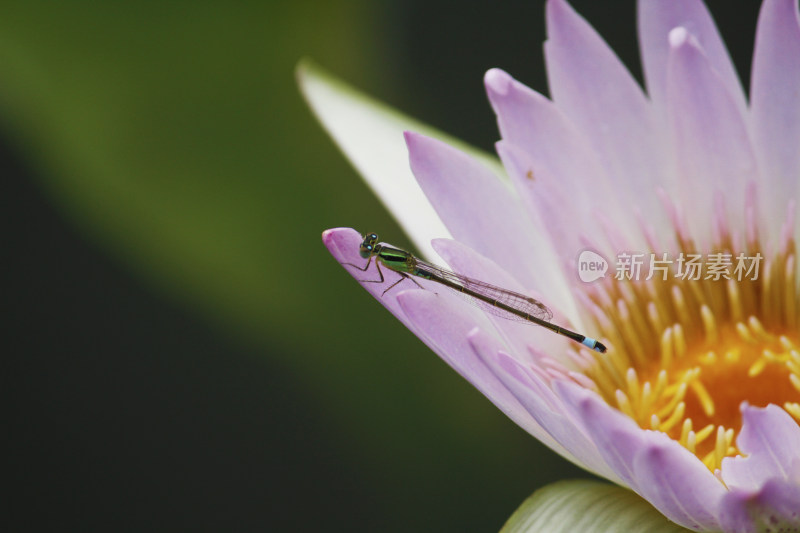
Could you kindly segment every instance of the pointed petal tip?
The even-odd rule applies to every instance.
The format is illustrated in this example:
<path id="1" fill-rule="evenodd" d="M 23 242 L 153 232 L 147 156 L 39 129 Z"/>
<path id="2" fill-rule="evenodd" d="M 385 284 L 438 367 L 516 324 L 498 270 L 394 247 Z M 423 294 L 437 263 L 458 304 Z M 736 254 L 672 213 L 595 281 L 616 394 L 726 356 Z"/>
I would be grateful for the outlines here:
<path id="1" fill-rule="evenodd" d="M 409 153 L 409 158 L 414 158 L 414 151 L 430 141 L 434 141 L 435 139 L 421 133 L 409 130 L 405 130 L 403 134 L 406 146 Z"/>
<path id="2" fill-rule="evenodd" d="M 295 79 L 302 91 L 304 87 L 305 81 L 309 74 L 309 71 L 313 68 L 314 64 L 309 58 L 304 57 L 299 60 L 296 65 L 294 71 Z"/>
<path id="3" fill-rule="evenodd" d="M 296 79 L 301 80 L 307 76 L 309 71 L 316 65 L 311 59 L 307 57 L 302 57 L 297 63 L 295 67 L 295 75 Z"/>
<path id="4" fill-rule="evenodd" d="M 547 34 L 548 40 L 560 41 L 564 42 L 570 39 L 573 34 L 571 32 L 577 31 L 582 25 L 589 25 L 566 0 L 547 0 L 545 10 Z"/>
<path id="5" fill-rule="evenodd" d="M 315 83 L 319 83 L 326 79 L 330 83 L 335 83 L 335 81 L 327 71 L 312 59 L 308 57 L 303 57 L 297 63 L 294 70 L 294 74 L 296 82 L 304 99 L 308 102 L 312 109 L 314 109 L 313 92 Z"/>
<path id="6" fill-rule="evenodd" d="M 409 130 L 404 130 L 403 132 L 403 136 L 406 143 L 408 145 L 411 143 L 415 142 L 418 138 L 423 137 L 423 135 L 419 133 Z"/>
<path id="7" fill-rule="evenodd" d="M 343 228 L 330 228 L 332 229 L 327 229 L 322 232 L 322 240 L 326 245 L 330 242 L 331 242 L 337 232 L 338 231 L 342 229 Z"/>
<path id="8" fill-rule="evenodd" d="M 473 327 L 467 334 L 467 339 L 474 348 L 475 343 L 478 342 L 481 337 L 481 329 L 477 326 Z"/>
<path id="9" fill-rule="evenodd" d="M 507 73 L 501 69 L 497 68 L 492 68 L 485 73 L 484 80 L 485 86 L 490 97 L 494 95 L 499 96 L 503 96 L 507 95 L 513 82 L 513 78 Z"/>
<path id="10" fill-rule="evenodd" d="M 593 403 L 594 394 L 582 387 L 571 381 L 559 379 L 553 381 L 553 388 L 560 396 L 572 398 L 574 405 L 583 407 Z"/>
<path id="11" fill-rule="evenodd" d="M 322 232 L 322 236 L 323 242 L 327 243 L 332 241 L 335 238 L 343 234 L 359 233 L 355 229 L 347 227 L 338 227 L 336 228 L 331 228 L 327 229 Z"/>
<path id="12" fill-rule="evenodd" d="M 430 297 L 436 297 L 435 293 L 414 288 L 415 289 L 404 289 L 397 292 L 396 299 L 399 304 L 401 309 L 408 314 L 413 315 L 416 306 L 420 305 L 421 302 L 424 307 L 427 302 L 430 302 Z"/>
<path id="13" fill-rule="evenodd" d="M 547 0 L 545 6 L 547 15 L 554 16 L 562 13 L 572 11 L 572 9 L 566 1 L 567 0 Z M 549 19 L 548 22 L 549 25 Z"/>
<path id="14" fill-rule="evenodd" d="M 699 53 L 705 61 L 708 61 L 707 52 L 703 47 L 697 37 L 685 27 L 679 26 L 670 30 L 668 37 L 669 47 L 672 52 L 676 52 L 687 51 L 691 53 Z"/>
<path id="15" fill-rule="evenodd" d="M 668 38 L 670 46 L 674 49 L 679 48 L 688 42 L 690 34 L 687 29 L 681 26 L 674 28 L 669 32 Z"/>
<path id="16" fill-rule="evenodd" d="M 419 178 L 415 169 L 418 164 L 420 164 L 420 160 L 424 158 L 423 153 L 425 153 L 425 147 L 430 138 L 422 134 L 408 130 L 403 132 L 404 139 L 407 151 L 407 156 L 412 172 L 419 184 Z"/>
<path id="17" fill-rule="evenodd" d="M 788 25 L 795 25 L 796 27 L 800 27 L 800 8 L 796 0 L 773 0 L 770 2 L 764 2 L 761 9 L 763 10 L 770 9 L 779 14 L 782 22 Z"/>
<path id="18" fill-rule="evenodd" d="M 344 251 L 350 249 L 357 249 L 355 242 L 363 238 L 354 228 L 343 227 L 326 229 L 322 234 L 322 242 L 332 255 L 338 259 L 344 256 Z"/>

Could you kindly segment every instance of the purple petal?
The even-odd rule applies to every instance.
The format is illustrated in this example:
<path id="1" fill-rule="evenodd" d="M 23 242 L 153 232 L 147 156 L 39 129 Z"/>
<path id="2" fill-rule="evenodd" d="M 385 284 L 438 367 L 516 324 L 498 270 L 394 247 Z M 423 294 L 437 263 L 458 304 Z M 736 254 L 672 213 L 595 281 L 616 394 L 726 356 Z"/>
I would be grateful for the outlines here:
<path id="1" fill-rule="evenodd" d="M 544 236 L 532 231 L 533 225 L 521 206 L 519 201 L 507 187 L 484 166 L 462 152 L 438 140 L 413 133 L 405 133 L 412 170 L 424 192 L 455 239 L 467 245 L 501 265 L 527 287 L 534 287 L 544 290 L 555 284 L 562 297 L 566 292 L 563 281 L 559 284 L 556 272 L 547 268 L 554 263 Z"/>
<path id="2" fill-rule="evenodd" d="M 460 243 L 451 240 L 437 239 L 432 243 L 435 250 L 455 272 L 500 287 L 542 300 L 542 296 L 538 294 L 531 294 L 497 264 Z M 528 353 L 528 347 L 534 347 L 540 351 L 555 356 L 565 353 L 570 341 L 546 329 L 536 325 L 489 314 L 489 318 L 512 351 L 521 354 Z M 566 305 L 570 311 L 574 311 L 574 300 L 570 297 L 564 301 L 546 301 L 542 302 L 554 310 Z M 566 327 L 571 324 L 562 322 Z M 485 311 L 489 308 L 480 306 Z"/>
<path id="3" fill-rule="evenodd" d="M 670 519 L 686 527 L 694 528 L 715 529 L 716 521 L 713 514 L 725 492 L 724 487 L 702 463 L 699 459 L 663 433 L 642 430 L 628 417 L 610 406 L 596 394 L 571 383 L 559 382 L 555 388 L 572 410 L 600 451 L 605 461 L 626 484 L 649 501 Z"/>
<path id="4" fill-rule="evenodd" d="M 499 129 L 505 144 L 513 144 L 526 152 L 532 160 L 548 169 L 559 179 L 565 180 L 564 186 L 573 189 L 576 196 L 576 209 L 586 206 L 585 199 L 599 193 L 603 203 L 614 201 L 617 197 L 612 189 L 613 185 L 587 139 L 550 100 L 515 80 L 507 73 L 499 69 L 491 69 L 486 73 L 484 81 L 489 99 L 497 116 Z M 588 178 L 598 182 L 590 191 L 582 187 Z M 534 179 L 528 178 L 529 183 L 535 183 L 537 177 L 534 171 Z"/>
<path id="5" fill-rule="evenodd" d="M 479 359 L 487 369 L 493 373 L 504 391 L 508 392 L 514 400 L 504 400 L 509 404 L 522 406 L 531 420 L 523 427 L 541 442 L 562 456 L 579 466 L 584 467 L 578 458 L 563 447 L 547 429 L 543 428 L 533 415 L 533 413 L 517 400 L 516 396 L 507 387 L 505 380 L 501 379 L 502 373 L 498 374 L 496 366 L 497 355 L 501 353 L 502 347 L 498 342 L 481 330 L 475 329 L 468 335 L 468 340 L 472 348 L 473 355 Z"/>
<path id="6" fill-rule="evenodd" d="M 645 446 L 644 432 L 627 416 L 612 408 L 595 393 L 577 385 L 566 382 L 558 382 L 554 384 L 555 391 L 563 400 L 573 416 L 583 425 L 584 429 L 600 451 L 606 463 L 626 485 L 638 492 L 638 485 L 633 464 L 633 460 L 639 450 Z"/>
<path id="7" fill-rule="evenodd" d="M 721 83 L 734 100 L 737 107 L 742 114 L 746 106 L 743 90 L 734 66 L 712 18 L 702 0 L 639 0 L 638 5 L 639 36 L 642 60 L 648 93 L 655 106 L 663 109 L 667 95 L 667 67 L 670 48 L 668 35 L 675 27 L 683 27 L 694 36 L 707 57 L 711 69 L 719 76 Z"/>
<path id="8" fill-rule="evenodd" d="M 661 432 L 647 431 L 647 442 L 635 457 L 634 466 L 639 483 L 639 493 L 671 520 L 685 527 L 698 530 L 718 530 L 719 524 L 716 511 L 727 491 L 723 485 L 696 456 Z"/>
<path id="9" fill-rule="evenodd" d="M 417 336 L 455 370 L 480 391 L 518 425 L 547 444 L 552 445 L 553 441 L 487 366 L 476 354 L 469 338 L 475 338 L 476 331 L 480 331 L 481 347 L 485 350 L 496 351 L 507 348 L 498 337 L 490 333 L 493 329 L 481 312 L 465 303 L 462 299 L 447 291 L 436 293 L 425 290 L 408 290 L 399 294 L 398 299 L 405 314 L 413 326 Z"/>
<path id="10" fill-rule="evenodd" d="M 735 533 L 751 533 L 771 531 L 780 532 L 795 532 L 800 531 L 800 482 L 774 479 L 769 481 L 757 492 L 732 489 L 723 499 L 719 512 L 722 529 L 726 532 Z"/>
<path id="11" fill-rule="evenodd" d="M 587 22 L 574 12 L 564 0 L 550 0 L 547 4 L 547 18 L 548 40 L 545 44 L 548 78 L 553 101 L 592 144 L 608 174 L 614 178 L 617 186 L 616 192 L 627 205 L 639 205 L 646 213 L 659 213 L 653 183 L 665 183 L 670 179 L 669 166 L 663 147 L 657 142 L 655 116 L 639 86 L 613 52 Z"/>
<path id="12" fill-rule="evenodd" d="M 569 272 L 576 272 L 574 265 L 579 254 L 586 248 L 585 243 L 590 242 L 595 247 L 611 254 L 614 248 L 604 248 L 607 238 L 598 222 L 598 206 L 610 207 L 608 212 L 615 215 L 624 216 L 625 212 L 613 207 L 616 202 L 583 202 L 581 193 L 573 195 L 574 191 L 593 190 L 592 187 L 578 186 L 570 186 L 570 178 L 562 180 L 560 176 L 552 173 L 548 167 L 533 162 L 526 152 L 517 146 L 500 140 L 496 145 L 497 151 L 508 173 L 535 215 L 537 224 L 548 234 L 550 243 L 564 268 Z M 631 243 L 637 242 L 635 234 L 625 233 Z M 524 183 L 531 181 L 527 173 L 533 169 L 535 183 Z M 631 225 L 615 224 L 618 228 L 627 229 Z M 592 205 L 581 206 L 585 203 Z"/>
<path id="13" fill-rule="evenodd" d="M 503 353 L 491 353 L 483 355 L 485 363 L 489 366 L 532 416 L 568 453 L 566 457 L 583 468 L 619 484 L 624 483 L 605 462 L 596 445 L 583 432 L 580 426 L 567 412 L 563 403 L 542 379 L 519 361 Z"/>
<path id="14" fill-rule="evenodd" d="M 374 260 L 366 271 L 359 270 L 368 262 L 359 255 L 359 247 L 363 238 L 358 232 L 350 228 L 336 228 L 327 230 L 322 235 L 323 242 L 335 259 L 374 297 L 407 327 L 416 334 L 416 330 L 406 317 L 397 301 L 397 296 L 404 288 L 415 287 L 410 281 L 404 281 L 393 289 L 383 294 L 391 285 L 401 279 L 400 275 L 387 268 L 380 269 L 386 280 L 382 283 L 375 283 L 370 281 L 381 279 Z"/>
<path id="15" fill-rule="evenodd" d="M 742 408 L 743 426 L 737 438 L 737 445 L 744 456 L 724 459 L 722 465 L 722 478 L 729 487 L 754 491 L 760 489 L 766 480 L 774 478 L 794 481 L 800 484 L 800 427 L 788 413 L 776 405 L 769 405 L 763 409 L 744 404 Z"/>
<path id="16" fill-rule="evenodd" d="M 671 33 L 671 49 L 668 69 L 667 90 L 668 110 L 679 173 L 683 181 L 681 188 L 684 212 L 690 214 L 689 225 L 693 235 L 697 236 L 701 246 L 708 246 L 711 235 L 711 215 L 715 195 L 722 195 L 729 209 L 742 209 L 745 204 L 745 183 L 757 178 L 757 169 L 743 115 L 733 100 L 727 88 L 713 68 L 693 37 L 680 27 Z"/>
<path id="17" fill-rule="evenodd" d="M 599 240 L 597 217 L 598 210 L 607 213 L 617 227 L 630 228 L 628 206 L 617 182 L 609 177 L 594 150 L 589 143 L 552 102 L 520 83 L 499 69 L 492 69 L 484 76 L 487 93 L 495 111 L 503 140 L 497 144 L 497 150 L 518 192 L 529 204 L 539 227 L 548 233 L 561 258 L 574 259 L 581 250 L 577 228 L 592 242 Z M 632 231 L 629 238 L 633 241 L 641 236 Z M 568 223 L 559 225 L 558 218 Z"/>
<path id="18" fill-rule="evenodd" d="M 786 209 L 786 198 L 796 198 L 800 173 L 800 15 L 796 0 L 766 0 L 762 5 L 756 37 L 751 82 L 751 113 L 754 145 L 766 185 L 759 190 L 761 194 L 770 195 L 772 199 L 767 205 L 781 213 Z"/>

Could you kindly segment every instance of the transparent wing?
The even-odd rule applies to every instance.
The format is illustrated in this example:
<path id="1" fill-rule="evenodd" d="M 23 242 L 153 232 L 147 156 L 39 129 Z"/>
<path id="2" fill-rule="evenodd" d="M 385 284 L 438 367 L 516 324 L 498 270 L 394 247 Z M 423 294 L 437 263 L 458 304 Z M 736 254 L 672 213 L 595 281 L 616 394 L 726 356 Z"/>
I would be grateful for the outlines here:
<path id="1" fill-rule="evenodd" d="M 552 320 L 553 314 L 543 303 L 532 297 L 492 285 L 442 268 L 427 262 L 417 259 L 418 267 L 428 271 L 452 283 L 484 297 L 490 301 L 485 301 L 465 293 L 471 302 L 486 311 L 502 318 L 524 322 L 528 321 L 524 317 L 508 311 L 492 302 L 498 302 L 523 314 L 529 315 L 548 322 Z"/>

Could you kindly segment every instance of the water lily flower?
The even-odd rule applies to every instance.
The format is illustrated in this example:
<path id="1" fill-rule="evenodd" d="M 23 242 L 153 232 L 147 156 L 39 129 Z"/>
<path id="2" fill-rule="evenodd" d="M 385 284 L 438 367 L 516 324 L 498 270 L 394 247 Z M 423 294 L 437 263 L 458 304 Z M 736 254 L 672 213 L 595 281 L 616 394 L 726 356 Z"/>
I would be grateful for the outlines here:
<path id="1" fill-rule="evenodd" d="M 610 349 L 602 355 L 538 327 L 498 318 L 434 283 L 401 281 L 397 274 L 384 267 L 385 282 L 362 285 L 433 350 L 531 435 L 582 467 L 639 494 L 674 523 L 696 531 L 800 531 L 800 315 L 795 237 L 800 227 L 794 212 L 800 183 L 800 19 L 796 0 L 764 0 L 758 23 L 748 99 L 709 13 L 700 0 L 638 0 L 638 21 L 646 91 L 641 88 L 598 34 L 563 0 L 548 0 L 546 56 L 551 98 L 538 94 L 498 69 L 489 70 L 484 81 L 502 136 L 496 147 L 503 169 L 435 135 L 405 132 L 408 161 L 419 188 L 411 185 L 392 134 L 405 122 L 369 103 L 349 103 L 334 86 L 308 76 L 301 80 L 306 94 L 322 121 L 404 224 L 403 213 L 414 214 L 407 226 L 412 237 L 424 241 L 428 230 L 453 238 L 424 242 L 420 251 L 433 260 L 436 254 L 456 272 L 538 298 L 554 311 L 554 321 L 601 339 Z M 366 265 L 359 251 L 362 236 L 353 229 L 326 230 L 322 240 L 340 264 Z M 602 268 L 599 279 L 582 280 L 580 256 L 588 250 Z M 365 271 L 345 266 L 359 281 L 378 279 L 374 263 Z M 391 180 L 376 177 L 386 170 Z"/>

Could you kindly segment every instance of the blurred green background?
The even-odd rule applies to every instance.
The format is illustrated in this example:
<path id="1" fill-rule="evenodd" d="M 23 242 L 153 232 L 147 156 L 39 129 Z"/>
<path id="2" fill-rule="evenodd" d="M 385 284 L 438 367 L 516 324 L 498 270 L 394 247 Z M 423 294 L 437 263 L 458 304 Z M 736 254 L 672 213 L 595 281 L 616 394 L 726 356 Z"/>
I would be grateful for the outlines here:
<path id="1" fill-rule="evenodd" d="M 497 66 L 546 93 L 541 44 L 545 38 L 542 2 L 336 1 L 288 2 L 0 2 L 0 156 L 3 166 L 3 262 L 7 344 L 3 349 L 9 383 L 8 526 L 3 529 L 166 530 L 496 531 L 530 492 L 557 479 L 587 475 L 531 439 L 407 332 L 329 257 L 320 240 L 321 230 L 339 225 L 377 231 L 399 246 L 409 243 L 315 121 L 297 91 L 293 68 L 307 56 L 343 79 L 414 116 L 489 151 L 499 135 L 481 85 L 484 70 Z M 614 2 L 573 1 L 639 76 L 633 0 Z M 757 1 L 725 13 L 721 1 L 710 5 L 744 72 L 748 71 Z"/>

